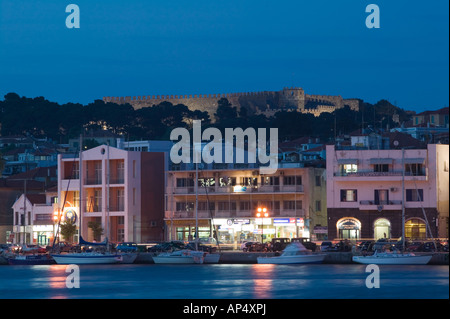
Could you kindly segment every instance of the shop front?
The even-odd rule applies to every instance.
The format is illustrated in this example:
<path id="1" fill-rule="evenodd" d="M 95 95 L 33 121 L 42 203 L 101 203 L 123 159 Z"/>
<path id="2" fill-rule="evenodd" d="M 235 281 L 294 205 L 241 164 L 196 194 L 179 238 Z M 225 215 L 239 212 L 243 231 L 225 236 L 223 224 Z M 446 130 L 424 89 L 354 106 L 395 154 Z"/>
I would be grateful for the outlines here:
<path id="1" fill-rule="evenodd" d="M 52 225 L 33 225 L 33 244 L 43 245 L 46 246 L 51 244 L 53 240 L 54 234 L 54 226 Z"/>

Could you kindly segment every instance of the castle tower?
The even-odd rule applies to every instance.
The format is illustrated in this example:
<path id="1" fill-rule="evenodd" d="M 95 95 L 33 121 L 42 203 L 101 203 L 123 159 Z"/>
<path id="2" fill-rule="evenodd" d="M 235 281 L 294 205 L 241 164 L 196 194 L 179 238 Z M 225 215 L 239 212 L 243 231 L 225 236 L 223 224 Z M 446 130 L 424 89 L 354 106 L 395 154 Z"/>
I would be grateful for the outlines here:
<path id="1" fill-rule="evenodd" d="M 283 89 L 280 93 L 280 108 L 293 109 L 295 109 L 300 112 L 304 110 L 305 104 L 305 94 L 303 89 L 298 87 L 293 87 L 291 88 L 283 88 Z"/>

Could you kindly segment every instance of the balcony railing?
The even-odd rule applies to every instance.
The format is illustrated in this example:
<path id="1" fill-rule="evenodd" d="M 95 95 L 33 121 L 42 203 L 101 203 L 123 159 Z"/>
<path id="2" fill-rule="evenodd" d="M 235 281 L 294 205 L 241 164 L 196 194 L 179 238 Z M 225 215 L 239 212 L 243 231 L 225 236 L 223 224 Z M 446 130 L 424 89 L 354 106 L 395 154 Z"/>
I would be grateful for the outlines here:
<path id="1" fill-rule="evenodd" d="M 398 170 L 385 172 L 375 172 L 371 170 L 360 170 L 356 172 L 336 172 L 335 171 L 334 176 L 339 177 L 345 176 L 352 177 L 371 177 L 390 176 L 402 176 L 403 172 L 402 170 Z M 426 172 L 424 171 L 420 171 L 422 172 L 405 172 L 405 176 L 426 176 Z"/>
<path id="2" fill-rule="evenodd" d="M 231 194 L 254 193 L 301 193 L 305 191 L 303 185 L 266 185 L 257 187 L 255 186 L 239 186 L 234 186 L 216 187 L 212 186 L 208 187 L 198 187 L 198 194 L 204 195 L 205 194 Z M 168 188 L 168 193 L 177 194 L 195 194 L 195 187 L 175 187 L 171 188 Z"/>
<path id="3" fill-rule="evenodd" d="M 102 179 L 100 178 L 87 178 L 85 181 L 85 185 L 98 185 L 102 184 Z"/>
<path id="4" fill-rule="evenodd" d="M 381 200 L 377 201 L 373 200 L 361 200 L 360 203 L 360 205 L 401 205 L 403 201 L 399 200 L 387 200 L 383 201 Z"/>

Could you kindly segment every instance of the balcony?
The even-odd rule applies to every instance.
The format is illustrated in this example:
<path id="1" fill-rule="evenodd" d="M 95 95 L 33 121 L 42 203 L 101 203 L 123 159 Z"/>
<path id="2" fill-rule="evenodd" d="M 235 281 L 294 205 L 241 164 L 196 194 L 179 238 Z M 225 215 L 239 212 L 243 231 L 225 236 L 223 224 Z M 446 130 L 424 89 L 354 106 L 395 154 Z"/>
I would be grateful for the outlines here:
<path id="1" fill-rule="evenodd" d="M 266 185 L 258 187 L 254 186 L 242 186 L 238 185 L 236 186 L 214 187 L 215 186 L 205 187 L 198 187 L 198 195 L 231 194 L 258 193 L 303 193 L 304 189 L 303 185 Z M 187 195 L 191 194 L 195 195 L 195 187 L 168 187 L 168 194 Z"/>
<path id="2" fill-rule="evenodd" d="M 87 178 L 85 181 L 84 185 L 101 185 L 102 183 L 102 179 L 100 178 Z"/>
<path id="3" fill-rule="evenodd" d="M 361 200 L 359 209 L 362 210 L 379 210 L 377 211 L 386 210 L 401 210 L 402 206 L 402 201 L 400 200 L 374 201 L 376 200 Z"/>
<path id="4" fill-rule="evenodd" d="M 394 170 L 386 172 L 376 172 L 372 170 L 359 170 L 356 172 L 344 172 L 340 171 L 334 173 L 334 177 L 339 181 L 350 181 L 373 180 L 396 181 L 400 180 L 402 178 L 403 172 L 402 170 Z M 413 173 L 409 172 L 405 172 L 405 180 L 421 180 L 425 181 L 428 178 L 425 170 Z"/>

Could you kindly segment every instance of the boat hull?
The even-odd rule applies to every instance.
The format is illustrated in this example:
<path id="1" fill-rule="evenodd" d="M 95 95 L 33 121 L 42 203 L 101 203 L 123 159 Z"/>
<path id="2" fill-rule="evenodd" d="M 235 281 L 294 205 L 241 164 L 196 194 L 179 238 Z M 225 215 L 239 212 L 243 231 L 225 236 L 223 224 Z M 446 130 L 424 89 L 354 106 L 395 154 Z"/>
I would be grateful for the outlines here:
<path id="1" fill-rule="evenodd" d="M 25 258 L 8 258 L 8 263 L 11 265 L 49 265 L 54 264 L 56 263 L 54 259 L 50 257 L 44 256 L 28 256 Z"/>
<path id="2" fill-rule="evenodd" d="M 195 263 L 194 258 L 193 256 L 155 256 L 153 257 L 152 257 L 155 264 L 193 264 Z"/>
<path id="3" fill-rule="evenodd" d="M 363 256 L 355 256 L 351 259 L 356 263 L 367 264 L 390 265 L 424 265 L 428 264 L 432 257 L 433 256 L 427 255 L 420 256 L 416 255 L 389 254 L 390 256 L 383 255 Z"/>
<path id="4" fill-rule="evenodd" d="M 210 264 L 211 263 L 218 263 L 220 258 L 220 254 L 212 254 L 206 253 L 204 257 L 204 263 Z"/>
<path id="5" fill-rule="evenodd" d="M 62 254 L 60 255 L 52 255 L 53 259 L 55 260 L 57 264 L 111 264 L 120 263 L 121 259 L 120 255 L 104 255 L 98 254 L 100 255 L 77 254 Z"/>
<path id="6" fill-rule="evenodd" d="M 322 263 L 325 257 L 326 256 L 321 254 L 315 255 L 312 254 L 310 255 L 285 256 L 267 257 L 258 257 L 257 260 L 258 264 L 299 264 L 318 263 Z"/>
<path id="7" fill-rule="evenodd" d="M 120 255 L 121 259 L 119 263 L 124 264 L 133 264 L 135 261 L 137 257 L 137 253 L 121 253 Z"/>

